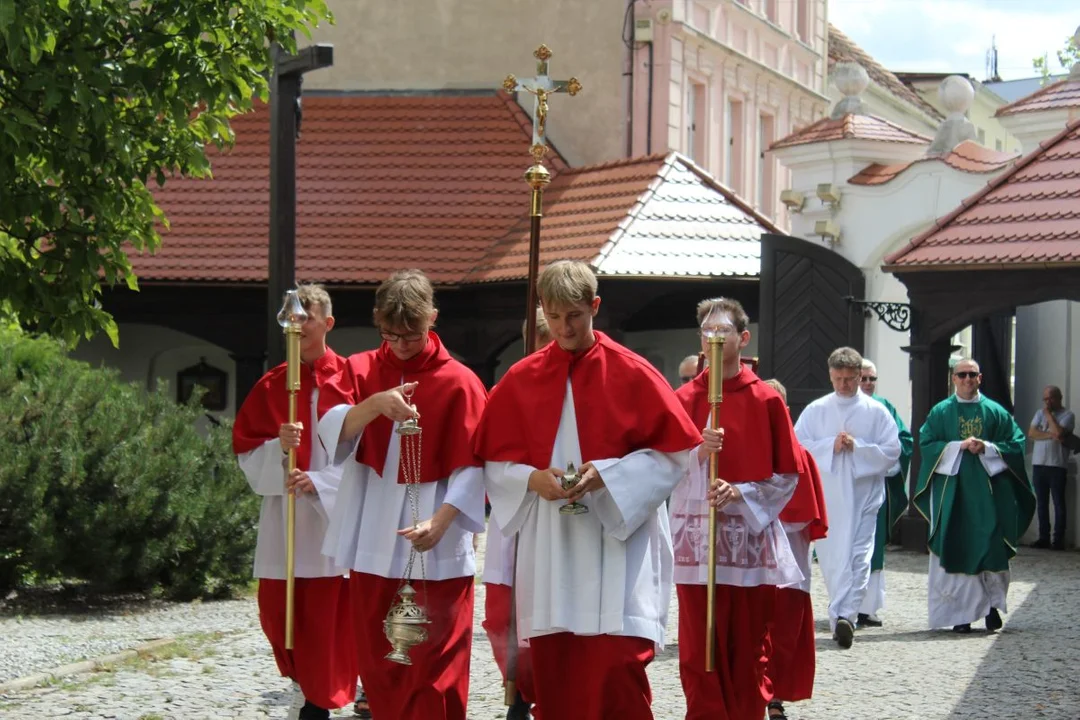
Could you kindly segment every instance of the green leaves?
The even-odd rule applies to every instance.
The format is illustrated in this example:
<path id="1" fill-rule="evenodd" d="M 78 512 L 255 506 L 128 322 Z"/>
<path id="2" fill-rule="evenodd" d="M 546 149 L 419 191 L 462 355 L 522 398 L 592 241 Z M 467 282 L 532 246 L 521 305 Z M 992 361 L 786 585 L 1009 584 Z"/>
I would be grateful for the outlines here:
<path id="1" fill-rule="evenodd" d="M 97 304 L 104 285 L 138 286 L 126 253 L 157 250 L 167 220 L 146 185 L 162 186 L 177 174 L 202 177 L 210 174 L 207 146 L 226 147 L 233 141 L 229 118 L 250 109 L 255 97 L 267 98 L 269 65 L 268 33 L 294 49 L 291 34 L 330 17 L 323 0 L 126 0 L 0 0 L 0 199 L 0 304 L 20 325 L 53 334 L 70 344 L 104 330 L 115 340 L 115 323 Z"/>

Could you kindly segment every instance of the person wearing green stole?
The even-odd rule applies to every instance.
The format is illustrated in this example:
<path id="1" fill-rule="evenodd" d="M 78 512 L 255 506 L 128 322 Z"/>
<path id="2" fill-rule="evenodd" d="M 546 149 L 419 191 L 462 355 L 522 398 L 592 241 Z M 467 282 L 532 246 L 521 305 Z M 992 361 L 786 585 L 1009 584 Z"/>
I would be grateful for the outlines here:
<path id="1" fill-rule="evenodd" d="M 885 546 L 891 540 L 893 529 L 907 507 L 906 479 L 913 449 L 913 436 L 891 402 L 876 394 L 877 370 L 873 362 L 863 357 L 860 387 L 862 392 L 885 406 L 891 415 L 897 427 L 901 451 L 900 459 L 886 472 L 886 498 L 878 512 L 871 566 L 870 579 L 858 615 L 858 627 L 880 627 L 883 623 L 877 614 L 885 606 L 885 580 L 883 572 Z"/>
<path id="2" fill-rule="evenodd" d="M 957 364 L 951 377 L 957 393 L 933 407 L 919 433 L 922 462 L 913 503 L 929 524 L 928 610 L 930 628 L 953 627 L 955 632 L 970 633 L 972 622 L 984 617 L 987 631 L 992 632 L 1003 626 L 1000 612 L 1007 612 L 1006 599 L 1009 582 L 1009 562 L 1032 519 L 1035 507 L 1034 493 L 1024 464 L 1025 434 L 1004 407 L 980 394 L 981 373 L 975 360 L 965 359 Z"/>

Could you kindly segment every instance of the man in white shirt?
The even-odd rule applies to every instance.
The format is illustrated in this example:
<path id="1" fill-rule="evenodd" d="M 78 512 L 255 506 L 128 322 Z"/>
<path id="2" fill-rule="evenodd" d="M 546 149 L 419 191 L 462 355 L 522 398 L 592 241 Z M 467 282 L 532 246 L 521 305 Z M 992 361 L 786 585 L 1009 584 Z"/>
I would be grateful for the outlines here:
<path id="1" fill-rule="evenodd" d="M 869 582 L 878 511 L 885 499 L 885 474 L 896 463 L 901 451 L 896 425 L 885 406 L 859 390 L 863 358 L 853 348 L 843 347 L 834 351 L 827 360 L 834 392 L 813 402 L 804 409 L 794 428 L 801 444 L 814 458 L 820 470 L 829 522 L 828 536 L 815 542 L 817 557 L 830 596 L 829 615 L 834 638 L 842 648 L 851 648 L 858 613 Z"/>
<path id="2" fill-rule="evenodd" d="M 1050 385 L 1043 390 L 1043 407 L 1036 412 L 1028 432 L 1028 437 L 1033 440 L 1032 479 L 1036 494 L 1039 537 L 1032 547 L 1065 550 L 1064 533 L 1066 526 L 1066 513 L 1065 490 L 1069 452 L 1063 440 L 1075 430 L 1075 415 L 1062 406 L 1063 397 L 1060 388 Z M 1049 503 L 1052 498 L 1055 507 L 1052 544 L 1049 514 Z"/>

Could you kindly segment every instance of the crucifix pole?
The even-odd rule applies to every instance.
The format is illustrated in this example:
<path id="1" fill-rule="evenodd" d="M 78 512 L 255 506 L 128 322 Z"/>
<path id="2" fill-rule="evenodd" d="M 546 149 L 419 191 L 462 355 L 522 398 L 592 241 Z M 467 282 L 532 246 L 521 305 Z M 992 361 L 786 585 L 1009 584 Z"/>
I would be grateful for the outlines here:
<path id="1" fill-rule="evenodd" d="M 286 291 L 295 284 L 296 182 L 296 144 L 300 128 L 302 76 L 307 72 L 333 65 L 333 45 L 322 44 L 310 46 L 293 55 L 286 53 L 276 42 L 271 48 L 273 69 L 270 85 L 270 211 L 268 258 L 267 337 L 268 367 L 275 367 L 285 360 L 285 341 L 276 317 Z"/>
<path id="2" fill-rule="evenodd" d="M 550 95 L 565 92 L 572 96 L 581 91 L 582 85 L 575 77 L 562 81 L 552 81 L 548 74 L 548 61 L 553 55 L 546 45 L 541 44 L 533 54 L 537 61 L 537 77 L 521 80 L 510 74 L 503 81 L 503 89 L 509 92 L 527 92 L 534 96 L 533 133 L 530 151 L 534 162 L 525 172 L 524 177 L 531 190 L 530 203 L 530 231 L 526 318 L 526 354 L 533 353 L 536 344 L 537 294 L 537 281 L 539 265 L 543 191 L 550 181 L 550 174 L 542 162 L 547 152 L 546 133 L 549 108 L 548 99 Z M 514 567 L 511 577 L 510 626 L 508 631 L 506 674 L 504 701 L 507 706 L 515 704 L 517 693 L 516 684 L 518 652 L 518 639 L 516 597 L 516 574 L 518 538 L 514 537 Z"/>

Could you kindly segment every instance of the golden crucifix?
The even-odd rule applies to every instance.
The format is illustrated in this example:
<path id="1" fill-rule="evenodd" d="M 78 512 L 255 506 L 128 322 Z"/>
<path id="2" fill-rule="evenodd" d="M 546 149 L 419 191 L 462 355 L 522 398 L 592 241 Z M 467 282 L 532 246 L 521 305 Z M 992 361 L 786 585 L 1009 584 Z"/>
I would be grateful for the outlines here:
<path id="1" fill-rule="evenodd" d="M 548 96 L 564 91 L 573 96 L 582 90 L 582 85 L 575 77 L 562 81 L 552 81 L 548 74 L 548 60 L 553 56 L 548 46 L 541 44 L 533 54 L 537 61 L 537 75 L 533 78 L 519 80 L 512 74 L 508 75 L 503 83 L 503 88 L 508 92 L 528 92 L 534 96 L 534 120 L 532 146 L 530 150 L 538 163 L 547 151 L 546 134 L 546 123 L 548 111 Z"/>

